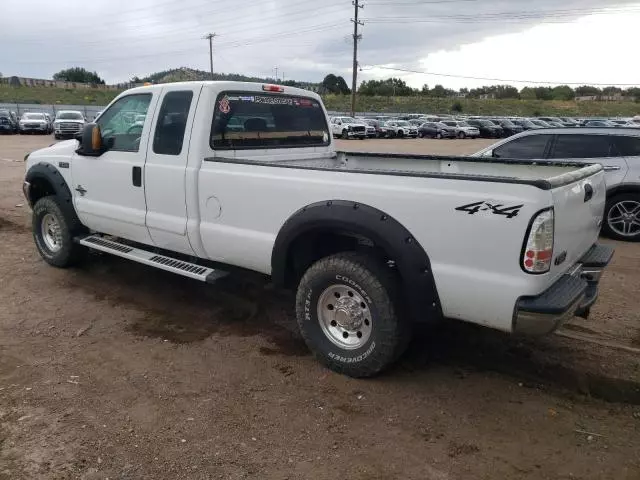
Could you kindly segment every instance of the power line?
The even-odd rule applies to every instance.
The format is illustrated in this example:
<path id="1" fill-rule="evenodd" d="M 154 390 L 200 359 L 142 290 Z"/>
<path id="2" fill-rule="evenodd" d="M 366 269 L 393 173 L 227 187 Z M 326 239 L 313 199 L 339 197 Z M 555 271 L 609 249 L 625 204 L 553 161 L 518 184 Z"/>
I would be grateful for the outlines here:
<path id="1" fill-rule="evenodd" d="M 359 0 L 353 0 L 351 5 L 354 5 L 354 18 L 350 20 L 354 24 L 353 43 L 353 56 L 352 79 L 351 106 L 351 117 L 355 116 L 356 95 L 357 77 L 358 62 L 357 61 L 357 50 L 358 42 L 362 37 L 358 32 L 358 27 L 364 25 L 364 23 L 358 19 L 359 14 L 359 10 L 364 8 L 364 5 L 360 5 Z"/>
<path id="2" fill-rule="evenodd" d="M 478 80 L 504 82 L 538 84 L 561 85 L 579 85 L 602 86 L 610 86 L 614 85 L 623 86 L 635 86 L 639 83 L 623 83 L 613 82 L 609 83 L 587 82 L 572 82 L 550 81 L 511 79 L 484 77 L 452 74 L 413 70 L 404 68 L 390 67 L 379 65 L 370 65 L 368 66 L 362 67 L 362 70 L 368 70 L 379 69 L 404 72 L 409 73 L 420 74 L 444 77 Z"/>

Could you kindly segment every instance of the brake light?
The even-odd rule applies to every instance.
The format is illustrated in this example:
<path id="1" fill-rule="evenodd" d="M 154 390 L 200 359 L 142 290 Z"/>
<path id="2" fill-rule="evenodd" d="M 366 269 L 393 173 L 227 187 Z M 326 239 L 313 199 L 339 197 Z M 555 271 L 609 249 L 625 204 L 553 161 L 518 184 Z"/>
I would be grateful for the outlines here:
<path id="1" fill-rule="evenodd" d="M 532 220 L 525 241 L 521 261 L 521 266 L 525 272 L 535 274 L 545 273 L 549 271 L 553 255 L 554 233 L 554 213 L 553 209 L 547 209 L 536 214 Z"/>
<path id="2" fill-rule="evenodd" d="M 272 92 L 276 92 L 280 93 L 284 92 L 284 87 L 277 85 L 262 85 L 263 92 L 264 91 Z"/>

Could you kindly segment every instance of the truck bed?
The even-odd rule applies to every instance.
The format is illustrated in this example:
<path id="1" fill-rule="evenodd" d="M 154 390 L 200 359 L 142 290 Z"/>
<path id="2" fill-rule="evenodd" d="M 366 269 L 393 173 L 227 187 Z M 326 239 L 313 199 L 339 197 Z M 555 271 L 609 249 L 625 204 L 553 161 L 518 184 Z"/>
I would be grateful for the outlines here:
<path id="1" fill-rule="evenodd" d="M 253 164 L 263 166 L 312 170 L 339 171 L 354 173 L 439 178 L 508 183 L 527 184 L 546 190 L 569 184 L 592 175 L 602 169 L 600 165 L 586 165 L 572 162 L 562 163 L 534 160 L 491 159 L 470 157 L 462 157 L 343 152 L 337 152 L 336 156 L 320 158 L 287 159 L 266 161 L 254 159 L 216 157 L 205 160 L 230 163 Z"/>

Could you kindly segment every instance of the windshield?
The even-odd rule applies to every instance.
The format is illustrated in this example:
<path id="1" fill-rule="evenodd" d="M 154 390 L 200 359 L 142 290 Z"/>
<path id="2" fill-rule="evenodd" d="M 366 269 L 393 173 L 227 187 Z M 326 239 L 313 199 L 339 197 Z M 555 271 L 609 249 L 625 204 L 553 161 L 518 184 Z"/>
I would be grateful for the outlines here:
<path id="1" fill-rule="evenodd" d="M 57 119 L 62 120 L 82 120 L 84 119 L 83 115 L 79 112 L 61 112 L 57 114 Z"/>
<path id="2" fill-rule="evenodd" d="M 494 123 L 488 120 L 478 120 L 479 123 L 483 126 L 495 126 Z"/>
<path id="3" fill-rule="evenodd" d="M 514 127 L 515 125 L 514 123 L 509 120 L 503 120 L 499 123 L 501 123 L 501 125 L 509 127 Z"/>
<path id="4" fill-rule="evenodd" d="M 341 121 L 346 124 L 354 123 L 354 120 L 350 118 L 346 117 L 348 118 L 340 118 L 337 120 Z"/>
<path id="5" fill-rule="evenodd" d="M 330 135 L 321 104 L 317 100 L 304 97 L 251 92 L 224 92 L 218 96 L 213 119 L 210 144 L 213 149 L 242 149 L 308 147 L 330 145 Z M 352 118 L 340 117 L 344 123 L 354 123 Z"/>
<path id="6" fill-rule="evenodd" d="M 444 124 L 444 125 L 451 126 L 455 126 L 459 125 L 460 126 L 465 126 L 461 124 L 463 123 L 458 123 L 451 121 L 447 121 L 443 122 L 440 122 Z"/>
<path id="7" fill-rule="evenodd" d="M 395 123 L 399 126 L 411 126 L 411 124 L 409 122 L 405 121 L 398 121 Z"/>
<path id="8" fill-rule="evenodd" d="M 536 125 L 545 127 L 549 127 L 550 125 L 543 121 L 539 120 L 532 120 L 530 121 Z"/>
<path id="9" fill-rule="evenodd" d="M 44 114 L 40 113 L 25 113 L 22 118 L 26 120 L 44 120 Z"/>

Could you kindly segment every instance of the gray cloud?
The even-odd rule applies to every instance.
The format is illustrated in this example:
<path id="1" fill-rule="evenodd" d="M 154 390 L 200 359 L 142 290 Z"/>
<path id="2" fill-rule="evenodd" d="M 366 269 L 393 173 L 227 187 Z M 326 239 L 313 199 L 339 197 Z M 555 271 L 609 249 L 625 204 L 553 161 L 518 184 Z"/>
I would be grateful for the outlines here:
<path id="1" fill-rule="evenodd" d="M 4 75 L 48 77 L 62 68 L 79 65 L 96 71 L 110 83 L 127 80 L 131 77 L 180 66 L 208 69 L 208 44 L 202 37 L 209 32 L 216 32 L 214 70 L 222 72 L 233 72 L 264 76 L 272 75 L 276 66 L 288 78 L 318 82 L 329 71 L 348 75 L 351 67 L 351 41 L 353 8 L 348 0 L 327 0 L 323 2 L 311 2 L 307 0 L 268 0 L 247 4 L 226 0 L 213 3 L 209 0 L 155 1 L 96 0 L 65 8 L 49 0 L 2 0 L 3 26 L 0 36 L 5 46 L 0 52 L 0 65 Z M 596 9 L 629 5 L 634 1 L 616 0 L 603 5 L 602 0 L 570 0 L 560 3 L 555 0 L 510 1 L 504 0 L 364 0 L 365 8 L 360 12 L 364 23 L 359 59 L 362 65 L 391 64 L 412 68 L 429 53 L 477 41 L 492 35 L 516 32 L 542 22 L 569 22 Z M 498 12 L 521 12 L 511 18 L 491 16 Z M 560 12 L 544 17 L 526 13 Z M 360 78 L 368 78 L 364 71 Z"/>

